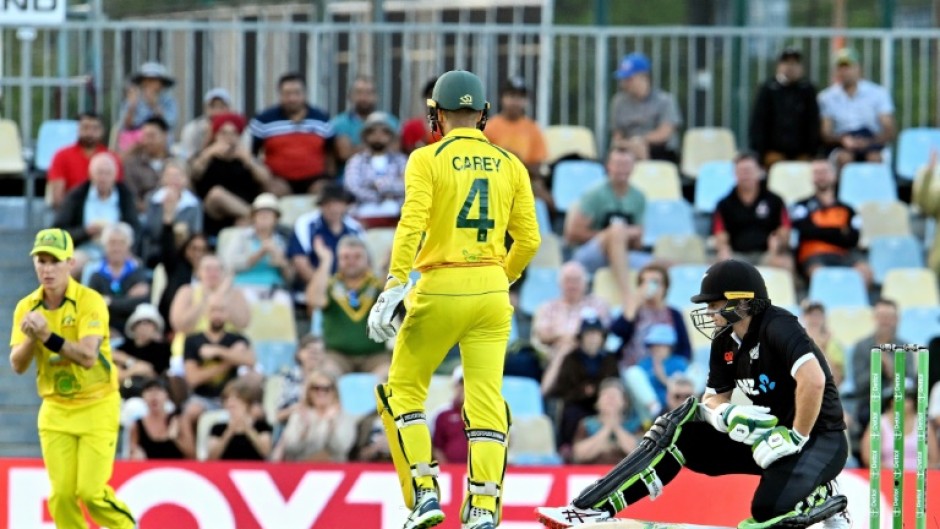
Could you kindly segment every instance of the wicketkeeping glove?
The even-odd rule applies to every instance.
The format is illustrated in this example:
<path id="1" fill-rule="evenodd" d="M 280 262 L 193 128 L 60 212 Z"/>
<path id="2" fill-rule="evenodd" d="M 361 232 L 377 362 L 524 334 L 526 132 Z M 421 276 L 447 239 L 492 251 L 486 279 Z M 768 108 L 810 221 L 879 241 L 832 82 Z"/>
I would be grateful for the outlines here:
<path id="1" fill-rule="evenodd" d="M 805 436 L 792 429 L 789 429 L 783 426 L 779 426 L 774 428 L 761 437 L 753 447 L 753 456 L 755 461 L 760 467 L 765 469 L 782 457 L 790 456 L 799 452 L 809 439 L 809 436 Z"/>
<path id="2" fill-rule="evenodd" d="M 702 404 L 705 412 L 705 418 L 720 432 L 727 433 L 732 440 L 752 446 L 758 439 L 777 425 L 778 419 L 773 415 L 769 413 L 770 409 L 762 406 L 744 405 L 735 405 L 727 403 L 722 403 L 713 410 Z"/>
<path id="3" fill-rule="evenodd" d="M 400 317 L 404 311 L 404 300 L 414 283 L 410 281 L 408 283 L 389 288 L 379 295 L 369 314 L 368 320 L 369 338 L 380 343 L 385 342 L 395 337 L 401 325 Z"/>

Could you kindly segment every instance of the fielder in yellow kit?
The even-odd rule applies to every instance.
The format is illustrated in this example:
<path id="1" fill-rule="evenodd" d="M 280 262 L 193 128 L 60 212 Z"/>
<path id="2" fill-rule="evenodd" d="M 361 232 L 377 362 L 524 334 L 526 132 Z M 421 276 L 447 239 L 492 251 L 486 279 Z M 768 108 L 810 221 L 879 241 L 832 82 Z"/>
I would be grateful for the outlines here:
<path id="1" fill-rule="evenodd" d="M 46 229 L 37 234 L 31 253 L 40 287 L 19 301 L 14 312 L 10 360 L 13 370 L 19 374 L 24 373 L 35 358 L 37 366 L 37 389 L 43 400 L 39 413 L 38 426 L 43 457 L 53 490 L 47 504 L 57 529 L 86 529 L 87 525 L 79 502 L 83 503 L 95 524 L 112 529 L 132 529 L 137 525 L 127 506 L 115 497 L 113 489 L 107 484 L 112 474 L 119 423 L 120 397 L 118 391 L 117 369 L 113 365 L 110 348 L 108 308 L 100 294 L 71 279 L 69 271 L 74 249 L 73 242 L 66 230 Z"/>
<path id="2" fill-rule="evenodd" d="M 441 141 L 412 152 L 405 173 L 406 195 L 394 240 L 388 282 L 369 316 L 370 337 L 380 342 L 397 336 L 387 383 L 376 387 L 378 405 L 407 507 L 412 509 L 404 529 L 428 528 L 440 524 L 445 517 L 440 507 L 437 474 L 424 407 L 431 376 L 453 344 L 460 345 L 465 385 L 464 419 L 469 445 L 467 490 L 460 513 L 463 529 L 493 529 L 499 524 L 501 488 L 505 469 L 510 415 L 500 391 L 512 312 L 507 287 L 518 278 L 539 247 L 540 238 L 527 168 L 513 155 L 491 144 L 482 133 L 488 108 L 481 80 L 467 71 L 450 71 L 439 78 L 428 101 L 430 123 L 445 134 Z M 412 292 L 408 277 L 414 267 L 423 274 Z M 514 242 L 508 254 L 504 246 L 507 231 Z"/>

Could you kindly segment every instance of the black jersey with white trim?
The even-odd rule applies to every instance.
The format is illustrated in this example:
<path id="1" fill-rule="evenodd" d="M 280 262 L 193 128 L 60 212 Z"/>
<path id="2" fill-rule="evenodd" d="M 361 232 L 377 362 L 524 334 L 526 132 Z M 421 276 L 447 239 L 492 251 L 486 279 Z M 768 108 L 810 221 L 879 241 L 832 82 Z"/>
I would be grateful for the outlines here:
<path id="1" fill-rule="evenodd" d="M 756 405 L 769 407 L 772 414 L 778 417 L 780 426 L 792 427 L 795 416 L 796 381 L 794 375 L 803 363 L 815 358 L 822 367 L 826 380 L 821 409 L 812 431 L 836 431 L 846 429 L 842 405 L 828 363 L 823 354 L 808 335 L 796 317 L 782 308 L 772 306 L 753 318 L 748 331 L 739 345 L 731 332 L 724 333 L 712 342 L 707 392 L 724 393 L 737 387 Z"/>

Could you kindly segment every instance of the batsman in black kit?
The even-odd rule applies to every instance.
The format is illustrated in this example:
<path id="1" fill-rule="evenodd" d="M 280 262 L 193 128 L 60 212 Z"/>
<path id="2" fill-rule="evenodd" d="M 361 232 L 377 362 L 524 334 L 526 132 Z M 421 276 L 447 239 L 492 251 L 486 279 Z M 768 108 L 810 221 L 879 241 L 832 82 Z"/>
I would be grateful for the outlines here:
<path id="1" fill-rule="evenodd" d="M 793 314 L 771 304 L 763 278 L 753 265 L 733 259 L 711 265 L 702 280 L 700 292 L 690 301 L 708 305 L 692 312 L 693 325 L 712 340 L 707 388 L 700 402 L 691 397 L 677 409 L 657 419 L 638 447 L 602 478 L 580 493 L 569 506 L 537 508 L 538 519 L 550 529 L 561 529 L 606 521 L 647 495 L 655 500 L 683 466 L 705 475 L 750 474 L 762 476 L 751 503 L 751 517 L 741 522 L 738 529 L 803 528 L 821 521 L 826 529 L 848 529 L 851 525 L 845 497 L 837 492 L 835 480 L 847 461 L 848 447 L 842 406 L 826 360 Z M 729 402 L 735 386 L 748 397 L 754 405 L 736 405 Z"/>

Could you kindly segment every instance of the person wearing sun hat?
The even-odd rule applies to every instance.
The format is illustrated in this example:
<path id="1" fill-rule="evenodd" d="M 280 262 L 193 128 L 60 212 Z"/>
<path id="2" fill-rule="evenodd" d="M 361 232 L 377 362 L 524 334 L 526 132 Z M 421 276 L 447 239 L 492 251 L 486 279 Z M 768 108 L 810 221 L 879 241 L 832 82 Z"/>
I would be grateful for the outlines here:
<path id="1" fill-rule="evenodd" d="M 63 229 L 51 228 L 38 231 L 30 254 L 40 286 L 17 303 L 12 324 L 10 362 L 15 373 L 24 375 L 35 360 L 38 392 L 43 401 L 39 411 L 38 428 L 43 458 L 52 488 L 48 503 L 50 513 L 57 527 L 85 527 L 82 505 L 97 525 L 119 529 L 131 529 L 137 523 L 126 504 L 117 498 L 108 483 L 113 469 L 120 414 L 117 370 L 112 368 L 113 362 L 110 345 L 108 309 L 101 295 L 71 278 L 70 267 L 74 254 L 74 244 L 70 235 Z"/>
<path id="2" fill-rule="evenodd" d="M 124 131 L 137 131 L 148 118 L 155 117 L 160 117 L 166 121 L 172 133 L 177 124 L 178 114 L 178 106 L 176 101 L 169 90 L 175 83 L 175 79 L 169 74 L 165 66 L 157 62 L 146 62 L 131 76 L 131 83 L 126 92 L 126 98 L 121 106 L 119 124 Z"/>
<path id="3" fill-rule="evenodd" d="M 292 270 L 287 255 L 288 240 L 277 230 L 281 212 L 277 197 L 271 193 L 262 193 L 253 202 L 251 208 L 251 225 L 239 229 L 238 235 L 232 238 L 232 243 L 221 249 L 222 262 L 235 274 L 235 283 L 242 286 L 254 286 L 268 288 L 285 286 L 292 277 Z"/>
<path id="4" fill-rule="evenodd" d="M 619 90 L 613 97 L 610 104 L 611 145 L 631 150 L 638 160 L 659 159 L 676 162 L 678 158 L 679 140 L 678 131 L 682 124 L 682 118 L 676 99 L 672 94 L 652 87 L 651 78 L 651 63 L 647 55 L 637 52 L 624 56 L 614 74 L 618 82 Z"/>
<path id="5" fill-rule="evenodd" d="M 368 227 L 376 227 L 382 225 L 394 225 L 397 221 L 404 198 L 405 185 L 403 176 L 408 157 L 397 151 L 398 137 L 397 128 L 392 116 L 385 112 L 377 111 L 369 115 L 363 123 L 361 134 L 363 140 L 362 149 L 351 157 L 345 165 L 344 182 L 347 190 L 356 197 L 356 216 L 361 219 L 368 218 Z"/>
<path id="6" fill-rule="evenodd" d="M 144 382 L 154 377 L 165 377 L 170 364 L 171 352 L 169 344 L 164 340 L 165 322 L 156 307 L 148 303 L 143 303 L 137 306 L 126 322 L 124 329 L 125 340 L 113 353 L 115 364 L 118 366 L 122 397 L 126 399 L 135 396 L 140 396 L 144 388 Z"/>
<path id="7" fill-rule="evenodd" d="M 214 116 L 231 112 L 232 102 L 232 97 L 227 89 L 219 87 L 214 87 L 207 91 L 203 98 L 203 114 L 184 125 L 181 134 L 180 146 L 183 151 L 178 155 L 187 159 L 201 152 L 212 132 L 212 121 Z"/>

